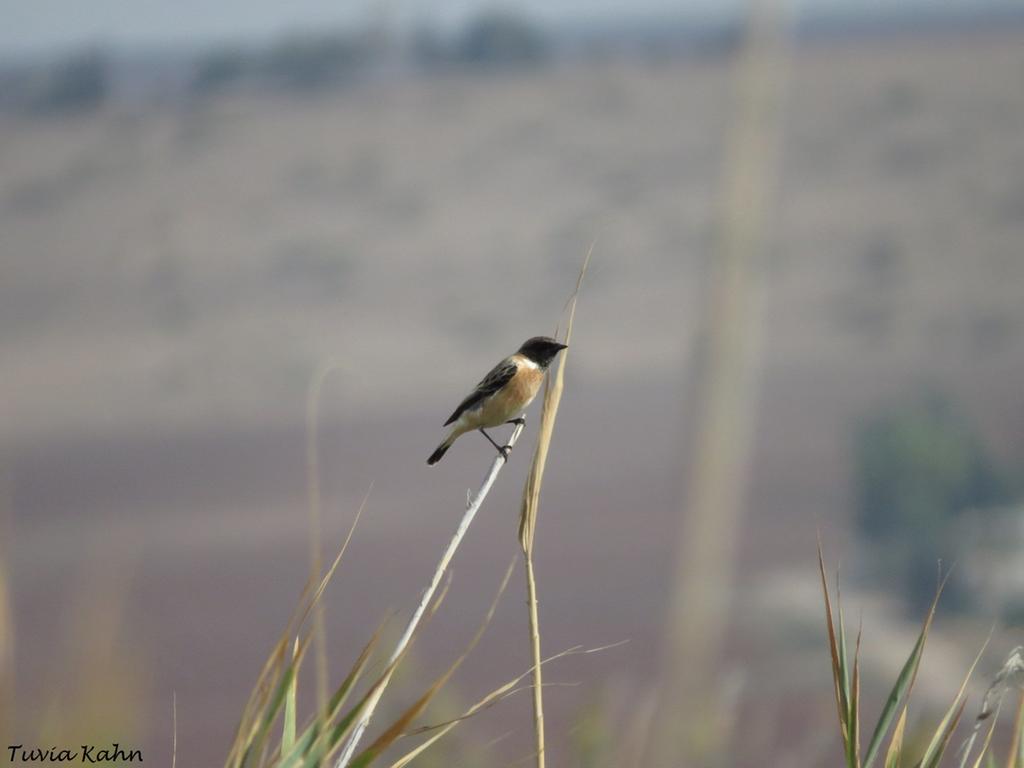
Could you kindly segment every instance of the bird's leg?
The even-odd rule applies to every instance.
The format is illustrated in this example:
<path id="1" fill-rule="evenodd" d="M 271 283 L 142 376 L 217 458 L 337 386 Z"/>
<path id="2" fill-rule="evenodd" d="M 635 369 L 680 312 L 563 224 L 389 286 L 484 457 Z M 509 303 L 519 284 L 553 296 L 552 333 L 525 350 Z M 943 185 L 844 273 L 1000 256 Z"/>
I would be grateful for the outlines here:
<path id="1" fill-rule="evenodd" d="M 525 425 L 525 417 L 518 417 L 517 418 L 511 419 L 505 422 L 507 424 L 521 425 Z"/>
<path id="2" fill-rule="evenodd" d="M 479 430 L 503 457 L 507 460 L 511 449 L 510 445 L 499 446 L 481 426 Z"/>

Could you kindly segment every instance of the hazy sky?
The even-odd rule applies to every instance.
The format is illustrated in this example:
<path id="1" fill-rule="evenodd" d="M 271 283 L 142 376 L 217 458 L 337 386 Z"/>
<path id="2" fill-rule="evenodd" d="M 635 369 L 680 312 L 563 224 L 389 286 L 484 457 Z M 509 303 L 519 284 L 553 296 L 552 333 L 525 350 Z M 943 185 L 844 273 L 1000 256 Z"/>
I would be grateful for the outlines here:
<path id="1" fill-rule="evenodd" d="M 489 0 L 272 0 L 0 0 L 0 53 L 21 54 L 99 42 L 122 45 L 171 44 L 203 45 L 211 42 L 268 37 L 289 29 L 304 29 L 349 24 L 383 13 L 400 21 L 423 20 L 451 24 L 485 8 L 497 6 L 521 9 L 540 19 L 557 20 L 584 18 L 597 20 L 632 14 L 653 15 L 690 14 L 698 16 L 735 9 L 745 0 L 519 0 L 499 3 Z M 983 0 L 789 0 L 799 6 L 831 6 L 877 10 L 914 4 L 932 7 L 969 7 L 988 3 Z"/>
<path id="2" fill-rule="evenodd" d="M 451 24 L 477 11 L 497 4 L 481 0 L 252 0 L 0 0 L 0 48 L 9 53 L 19 53 L 98 40 L 129 45 L 144 43 L 201 43 L 269 36 L 291 28 L 305 28 L 352 23 L 384 13 L 399 20 L 422 19 Z M 681 8 L 697 12 L 719 4 L 712 0 L 637 0 L 630 2 L 609 0 L 521 0 L 511 3 L 501 3 L 501 7 L 519 8 L 539 17 L 563 18 L 583 15 L 605 17 L 634 9 L 649 13 L 675 13 Z M 727 0 L 732 6 L 739 0 Z"/>

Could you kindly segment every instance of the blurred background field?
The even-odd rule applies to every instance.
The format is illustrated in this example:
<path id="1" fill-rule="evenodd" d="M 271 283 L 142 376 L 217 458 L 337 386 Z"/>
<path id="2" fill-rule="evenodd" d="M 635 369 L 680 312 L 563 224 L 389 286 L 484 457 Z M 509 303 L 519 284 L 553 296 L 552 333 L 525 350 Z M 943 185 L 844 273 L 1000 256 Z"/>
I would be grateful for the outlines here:
<path id="1" fill-rule="evenodd" d="M 13 641 L 13 726 L 18 739 L 78 728 L 141 744 L 155 765 L 169 764 L 172 691 L 178 700 L 178 765 L 221 763 L 249 689 L 308 573 L 303 429 L 306 389 L 319 363 L 338 362 L 321 399 L 324 541 L 339 542 L 371 480 L 375 486 L 351 551 L 326 600 L 332 671 L 339 675 L 379 619 L 410 607 L 490 455 L 485 441 L 461 440 L 436 469 L 424 465 L 444 419 L 469 385 L 528 336 L 553 331 L 590 241 L 598 239 L 579 305 L 565 391 L 543 496 L 536 549 L 545 649 L 631 641 L 604 653 L 566 661 L 547 677 L 580 684 L 547 693 L 551 765 L 584 765 L 645 701 L 664 670 L 664 641 L 692 450 L 698 326 L 707 296 L 740 20 L 734 12 L 590 16 L 575 3 L 555 17 L 523 9 L 412 16 L 373 5 L 332 25 L 304 18 L 272 33 L 199 43 L 92 39 L 29 50 L 10 41 L 0 76 L 0 509 Z M 993 660 L 1019 642 L 1024 621 L 1024 254 L 1024 15 L 1002 6 L 873 11 L 809 4 L 796 14 L 764 268 L 754 437 L 732 589 L 730 627 L 715 669 L 744 732 L 713 765 L 834 766 L 839 750 L 813 545 L 819 525 L 832 562 L 842 562 L 848 617 L 863 612 L 866 704 L 880 701 L 913 642 L 940 560 L 957 564 L 921 674 L 917 707 L 943 709 L 994 620 Z M 455 562 L 451 595 L 417 646 L 406 679 L 435 676 L 470 638 L 514 551 L 526 450 L 514 455 Z M 519 595 L 510 595 L 441 704 L 451 710 L 530 666 Z M 454 738 L 452 765 L 505 765 L 530 751 L 527 697 L 503 703 Z"/>

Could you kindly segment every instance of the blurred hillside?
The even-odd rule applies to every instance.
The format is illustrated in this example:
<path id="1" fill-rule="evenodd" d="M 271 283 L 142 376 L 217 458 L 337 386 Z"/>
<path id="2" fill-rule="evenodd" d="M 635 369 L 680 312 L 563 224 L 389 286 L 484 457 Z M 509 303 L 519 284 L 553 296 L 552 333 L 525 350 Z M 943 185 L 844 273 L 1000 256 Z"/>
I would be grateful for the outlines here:
<path id="1" fill-rule="evenodd" d="M 0 449 L 13 517 L 12 576 L 20 690 L 35 691 L 68 629 L 67 608 L 100 564 L 126 580 L 122 643 L 145 649 L 154 670 L 143 734 L 156 764 L 167 747 L 170 691 L 178 692 L 180 765 L 214 765 L 222 756 L 249 685 L 305 576 L 302 420 L 310 374 L 326 358 L 342 363 L 324 394 L 325 529 L 336 540 L 370 481 L 376 480 L 369 515 L 331 601 L 371 620 L 408 606 L 482 464 L 483 446 L 459 443 L 439 470 L 423 465 L 444 418 L 469 384 L 529 335 L 552 331 L 588 243 L 599 238 L 583 295 L 538 536 L 546 648 L 632 639 L 622 650 L 569 664 L 564 675 L 585 685 L 550 697 L 553 751 L 564 748 L 577 705 L 603 685 L 636 692 L 653 677 L 681 495 L 694 324 L 703 296 L 729 92 L 728 46 L 712 56 L 628 55 L 624 51 L 479 72 L 462 67 L 302 93 L 233 87 L 158 110 L 100 99 L 87 110 L 0 113 Z M 946 392 L 1000 463 L 1024 465 L 1024 97 L 1014 76 L 1024 72 L 1024 35 L 1009 29 L 803 45 L 795 58 L 764 319 L 765 360 L 737 602 L 746 609 L 729 646 L 746 706 L 787 683 L 776 714 L 759 722 L 737 764 L 754 766 L 763 753 L 804 754 L 806 734 L 831 729 L 830 685 L 812 569 L 815 523 L 853 561 L 852 437 L 881 404 L 925 385 Z M 524 453 L 516 456 L 456 564 L 451 611 L 437 617 L 454 637 L 471 633 L 513 548 Z M 459 683 L 466 695 L 527 666 L 511 599 Z M 886 670 L 909 642 L 901 611 L 876 594 L 867 605 L 885 650 L 864 663 Z M 350 626 L 331 626 L 340 655 L 364 638 Z M 448 658 L 452 641 L 427 634 L 422 657 Z M 526 702 L 493 729 L 496 735 L 525 723 Z M 939 658 L 960 670 L 958 645 L 937 641 Z M 26 697 L 20 716 L 41 718 L 43 695 Z M 922 694 L 948 696 L 940 681 L 921 679 Z M 948 637 L 970 635 L 974 626 L 957 624 Z"/>

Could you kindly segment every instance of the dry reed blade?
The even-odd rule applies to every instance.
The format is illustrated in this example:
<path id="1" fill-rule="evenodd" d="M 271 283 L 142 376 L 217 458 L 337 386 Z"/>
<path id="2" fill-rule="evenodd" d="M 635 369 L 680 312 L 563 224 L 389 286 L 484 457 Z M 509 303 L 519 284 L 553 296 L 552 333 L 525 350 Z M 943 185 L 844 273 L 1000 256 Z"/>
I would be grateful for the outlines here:
<path id="1" fill-rule="evenodd" d="M 902 755 L 902 751 L 907 714 L 907 707 L 904 706 L 898 719 L 885 757 L 884 768 L 899 768 Z"/>
<path id="2" fill-rule="evenodd" d="M 959 721 L 966 704 L 965 691 L 974 671 L 989 643 L 991 636 L 991 632 L 982 646 L 970 667 L 950 707 L 937 728 L 920 762 L 922 768 L 936 768 L 943 757 L 947 745 Z"/>
<path id="3" fill-rule="evenodd" d="M 545 390 L 537 442 L 531 467 L 524 489 L 519 532 L 520 543 L 525 552 L 528 548 L 532 548 L 540 493 L 547 456 L 564 385 L 564 372 L 568 350 L 563 350 L 553 382 L 549 377 Z M 593 242 L 589 248 L 579 274 L 575 288 L 567 304 L 569 313 L 564 343 L 569 344 L 572 334 L 577 297 L 595 245 Z"/>
<path id="4" fill-rule="evenodd" d="M 520 543 L 524 553 L 531 652 L 534 664 L 533 681 L 534 690 L 533 697 L 534 722 L 537 768 L 545 768 L 545 756 L 543 691 L 537 588 L 533 559 L 533 548 L 539 499 L 547 457 L 564 385 L 564 374 L 568 352 L 567 348 L 562 353 L 553 383 L 549 375 L 545 390 L 537 442 L 530 471 L 524 486 L 519 533 Z M 592 241 L 580 270 L 575 288 L 567 304 L 569 311 L 564 344 L 570 343 L 578 294 L 594 248 Z"/>
<path id="5" fill-rule="evenodd" d="M 392 764 L 389 768 L 403 768 L 450 731 L 459 723 L 477 714 L 511 695 L 526 689 L 516 687 L 523 679 L 532 674 L 533 667 L 490 692 L 465 711 L 461 716 L 445 722 L 417 729 L 412 733 L 424 733 L 434 730 L 441 729 L 437 733 Z M 604 651 L 622 644 L 622 642 L 590 649 L 584 649 L 579 646 L 575 646 L 542 660 L 541 664 L 546 665 L 556 660 L 573 655 L 582 655 Z"/>

